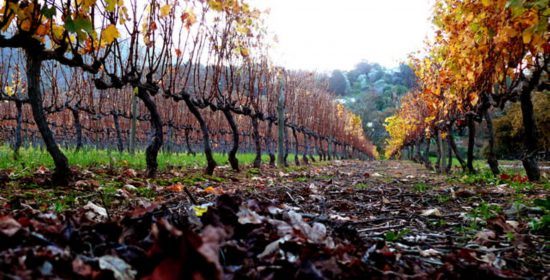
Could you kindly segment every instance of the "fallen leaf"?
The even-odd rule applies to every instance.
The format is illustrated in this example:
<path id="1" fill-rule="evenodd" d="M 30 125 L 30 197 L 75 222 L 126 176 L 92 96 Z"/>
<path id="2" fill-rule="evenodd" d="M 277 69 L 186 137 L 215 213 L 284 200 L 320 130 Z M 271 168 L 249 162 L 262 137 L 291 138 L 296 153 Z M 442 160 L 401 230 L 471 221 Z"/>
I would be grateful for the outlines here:
<path id="1" fill-rule="evenodd" d="M 72 266 L 73 272 L 83 277 L 88 278 L 88 279 L 93 278 L 94 274 L 98 274 L 93 270 L 92 265 L 86 264 L 79 256 L 72 261 Z"/>
<path id="2" fill-rule="evenodd" d="M 201 236 L 203 244 L 196 250 L 203 255 L 206 260 L 215 265 L 216 269 L 215 275 L 217 279 L 222 279 L 223 269 L 221 265 L 219 259 L 220 253 L 220 247 L 222 243 L 227 236 L 227 233 L 222 228 L 214 227 L 209 225 L 202 231 Z"/>
<path id="3" fill-rule="evenodd" d="M 184 186 L 180 183 L 178 181 L 178 183 L 171 185 L 165 188 L 165 190 L 173 192 L 182 192 L 184 190 Z"/>
<path id="4" fill-rule="evenodd" d="M 280 244 L 282 244 L 287 241 L 291 239 L 290 235 L 285 235 L 285 236 L 278 239 L 268 244 L 263 251 L 263 252 L 257 255 L 258 258 L 261 259 L 273 254 L 273 253 L 277 252 L 280 248 Z"/>
<path id="5" fill-rule="evenodd" d="M 106 209 L 95 204 L 90 201 L 82 208 L 86 210 L 85 216 L 88 220 L 99 223 L 106 221 L 108 219 L 108 215 Z"/>
<path id="6" fill-rule="evenodd" d="M 16 220 L 9 216 L 2 216 L 4 217 L 0 217 L 0 232 L 9 237 L 13 236 L 14 235 L 20 230 L 22 226 Z"/>
<path id="7" fill-rule="evenodd" d="M 205 192 L 209 194 L 211 194 L 220 195 L 224 193 L 220 188 L 215 188 L 211 186 L 210 186 L 206 188 L 205 187 L 204 192 Z"/>
<path id="8" fill-rule="evenodd" d="M 106 255 L 99 258 L 99 265 L 100 269 L 104 270 L 108 270 L 112 271 L 115 279 L 120 280 L 124 280 L 135 279 L 137 272 L 129 265 L 123 260 L 114 256 Z"/>
<path id="9" fill-rule="evenodd" d="M 123 186 L 123 190 L 124 189 L 130 192 L 134 192 L 137 191 L 137 187 L 134 186 L 130 184 L 127 184 Z"/>
<path id="10" fill-rule="evenodd" d="M 49 170 L 49 169 L 42 165 L 43 166 L 41 166 L 37 169 L 35 173 L 38 174 L 44 175 L 45 174 L 50 171 Z"/>
<path id="11" fill-rule="evenodd" d="M 435 208 L 431 209 L 424 210 L 422 211 L 421 216 L 435 216 L 439 217 L 443 215 L 442 214 L 439 209 Z"/>
<path id="12" fill-rule="evenodd" d="M 487 227 L 492 230 L 493 230 L 499 234 L 505 233 L 508 232 L 514 232 L 514 227 L 508 223 L 507 222 L 503 215 L 499 215 L 499 216 L 488 219 L 487 220 Z"/>
<path id="13" fill-rule="evenodd" d="M 261 224 L 263 220 L 262 216 L 259 215 L 255 212 L 245 207 L 241 206 L 238 213 L 237 214 L 238 218 L 238 222 L 242 224 Z"/>
<path id="14" fill-rule="evenodd" d="M 127 169 L 123 171 L 123 176 L 126 177 L 137 177 L 137 172 L 133 169 Z"/>
<path id="15" fill-rule="evenodd" d="M 420 251 L 420 255 L 424 257 L 428 257 L 432 256 L 441 255 L 441 252 L 438 251 L 434 249 L 429 248 L 431 249 L 429 249 Z"/>
<path id="16" fill-rule="evenodd" d="M 100 183 L 98 181 L 94 180 L 80 180 L 75 183 L 75 187 L 81 187 L 79 188 L 88 187 L 98 188 L 100 187 Z"/>
<path id="17" fill-rule="evenodd" d="M 194 205 L 191 207 L 194 213 L 197 217 L 201 217 L 202 215 L 208 211 L 208 207 L 213 206 L 213 203 L 205 203 L 207 204 L 198 205 Z"/>
<path id="18" fill-rule="evenodd" d="M 496 238 L 496 235 L 494 231 L 485 229 L 479 232 L 475 235 L 475 239 L 474 242 L 479 243 L 477 244 L 484 245 L 490 243 Z"/>

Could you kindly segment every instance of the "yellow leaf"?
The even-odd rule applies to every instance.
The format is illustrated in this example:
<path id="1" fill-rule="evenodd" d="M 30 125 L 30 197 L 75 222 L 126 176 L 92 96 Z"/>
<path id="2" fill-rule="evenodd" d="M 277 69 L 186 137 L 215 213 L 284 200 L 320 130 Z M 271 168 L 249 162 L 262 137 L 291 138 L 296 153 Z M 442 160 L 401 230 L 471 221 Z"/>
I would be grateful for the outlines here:
<path id="1" fill-rule="evenodd" d="M 165 17 L 169 15 L 171 11 L 172 7 L 170 4 L 167 4 L 163 5 L 160 9 L 160 15 L 161 17 Z"/>
<path id="2" fill-rule="evenodd" d="M 490 6 L 492 1 L 490 0 L 483 0 L 481 1 L 483 5 L 483 6 L 487 7 Z"/>
<path id="3" fill-rule="evenodd" d="M 219 1 L 215 0 L 209 0 L 208 3 L 211 8 L 216 11 L 222 11 L 223 9 L 223 3 Z"/>
<path id="4" fill-rule="evenodd" d="M 479 98 L 477 94 L 473 94 L 473 93 L 469 95 L 470 103 L 473 107 L 474 106 L 477 104 Z"/>
<path id="5" fill-rule="evenodd" d="M 531 42 L 532 34 L 533 36 L 532 29 L 529 28 L 524 31 L 522 35 L 524 45 L 525 44 L 527 44 Z"/>
<path id="6" fill-rule="evenodd" d="M 63 26 L 54 24 L 52 27 L 52 34 L 54 38 L 60 40 L 62 38 L 64 30 L 65 30 Z"/>
<path id="7" fill-rule="evenodd" d="M 248 57 L 249 55 L 249 50 L 247 48 L 241 47 L 240 50 L 241 55 L 244 57 Z"/>
<path id="8" fill-rule="evenodd" d="M 13 89 L 11 86 L 6 86 L 5 85 L 4 90 L 6 94 L 6 95 L 11 96 L 14 94 Z"/>
<path id="9" fill-rule="evenodd" d="M 106 11 L 110 12 L 114 12 L 117 2 L 117 0 L 106 0 L 107 5 L 105 9 L 106 9 Z"/>
<path id="10" fill-rule="evenodd" d="M 81 5 L 80 8 L 85 10 L 95 5 L 96 1 L 97 0 L 82 0 L 77 2 Z"/>
<path id="11" fill-rule="evenodd" d="M 208 207 L 204 206 L 200 205 L 202 206 L 193 205 L 192 208 L 194 210 L 195 214 L 197 217 L 201 217 L 202 215 L 208 211 Z"/>
<path id="12" fill-rule="evenodd" d="M 111 24 L 104 29 L 101 34 L 102 40 L 103 41 L 107 44 L 110 44 L 116 39 L 120 36 L 119 32 L 116 27 L 115 25 Z"/>

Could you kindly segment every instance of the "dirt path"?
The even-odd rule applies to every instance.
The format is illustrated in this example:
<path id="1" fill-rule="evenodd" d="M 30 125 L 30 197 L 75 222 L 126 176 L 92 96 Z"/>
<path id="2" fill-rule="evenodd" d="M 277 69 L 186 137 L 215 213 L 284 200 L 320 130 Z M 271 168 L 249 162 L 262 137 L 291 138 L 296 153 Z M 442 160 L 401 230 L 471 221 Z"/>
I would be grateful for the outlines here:
<path id="1" fill-rule="evenodd" d="M 146 180 L 132 170 L 94 170 L 82 172 L 70 191 L 74 201 L 69 211 L 55 213 L 51 207 L 37 202 L 37 197 L 68 195 L 69 190 L 27 189 L 20 184 L 26 180 L 42 182 L 40 175 L 8 182 L 7 187 L 0 190 L 0 201 L 4 206 L 0 213 L 0 278 L 75 277 L 114 277 L 120 279 L 149 276 L 155 279 L 179 279 L 200 275 L 205 278 L 366 278 L 446 278 L 487 277 L 542 278 L 550 272 L 549 236 L 547 229 L 534 231 L 529 224 L 541 218 L 548 210 L 531 204 L 536 199 L 548 204 L 545 186 L 487 181 L 472 182 L 468 180 L 434 174 L 420 165 L 409 162 L 385 161 L 364 162 L 354 161 L 335 161 L 307 167 L 292 167 L 284 171 L 268 168 L 262 170 L 250 169 L 237 174 L 222 168 L 215 177 L 204 178 L 195 170 L 176 170 L 162 174 L 158 180 Z"/>

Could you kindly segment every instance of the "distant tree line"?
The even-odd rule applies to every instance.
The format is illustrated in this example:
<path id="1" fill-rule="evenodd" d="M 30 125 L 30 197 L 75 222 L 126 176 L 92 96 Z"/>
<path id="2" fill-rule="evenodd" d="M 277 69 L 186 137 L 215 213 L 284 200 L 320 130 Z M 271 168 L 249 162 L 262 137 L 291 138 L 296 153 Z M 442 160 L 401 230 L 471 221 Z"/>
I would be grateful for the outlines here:
<path id="1" fill-rule="evenodd" d="M 363 129 L 371 141 L 382 150 L 385 139 L 388 135 L 384 127 L 384 120 L 395 112 L 401 98 L 408 91 L 416 86 L 416 76 L 413 70 L 407 64 L 401 64 L 395 69 L 386 68 L 377 63 L 371 63 L 367 61 L 362 61 L 355 66 L 352 70 L 346 72 L 339 70 L 334 70 L 331 74 L 329 80 L 329 91 L 340 97 L 342 102 L 353 112 L 361 117 L 363 121 Z"/>

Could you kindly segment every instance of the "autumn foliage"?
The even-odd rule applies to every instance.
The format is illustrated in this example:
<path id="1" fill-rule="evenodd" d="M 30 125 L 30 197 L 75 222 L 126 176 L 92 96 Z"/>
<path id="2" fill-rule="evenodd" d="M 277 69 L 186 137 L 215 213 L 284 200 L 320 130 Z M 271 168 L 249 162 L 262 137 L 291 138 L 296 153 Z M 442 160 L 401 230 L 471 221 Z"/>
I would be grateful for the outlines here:
<path id="1" fill-rule="evenodd" d="M 402 148 L 420 139 L 445 136 L 449 133 L 454 125 L 463 125 L 468 117 L 481 118 L 487 115 L 489 107 L 502 108 L 506 102 L 520 100 L 523 108 L 523 123 L 526 128 L 524 165 L 531 179 L 537 179 L 536 164 L 533 157 L 537 150 L 532 138 L 536 137 L 531 96 L 532 91 L 544 86 L 548 77 L 548 64 L 550 52 L 548 25 L 549 12 L 548 1 L 516 1 L 512 0 L 484 1 L 470 1 L 440 0 L 435 3 L 433 21 L 436 26 L 435 38 L 426 44 L 425 54 L 411 57 L 411 63 L 415 70 L 419 80 L 419 88 L 403 100 L 402 106 L 396 115 L 387 119 L 387 128 L 391 136 L 385 154 L 389 157 L 398 154 Z"/>

